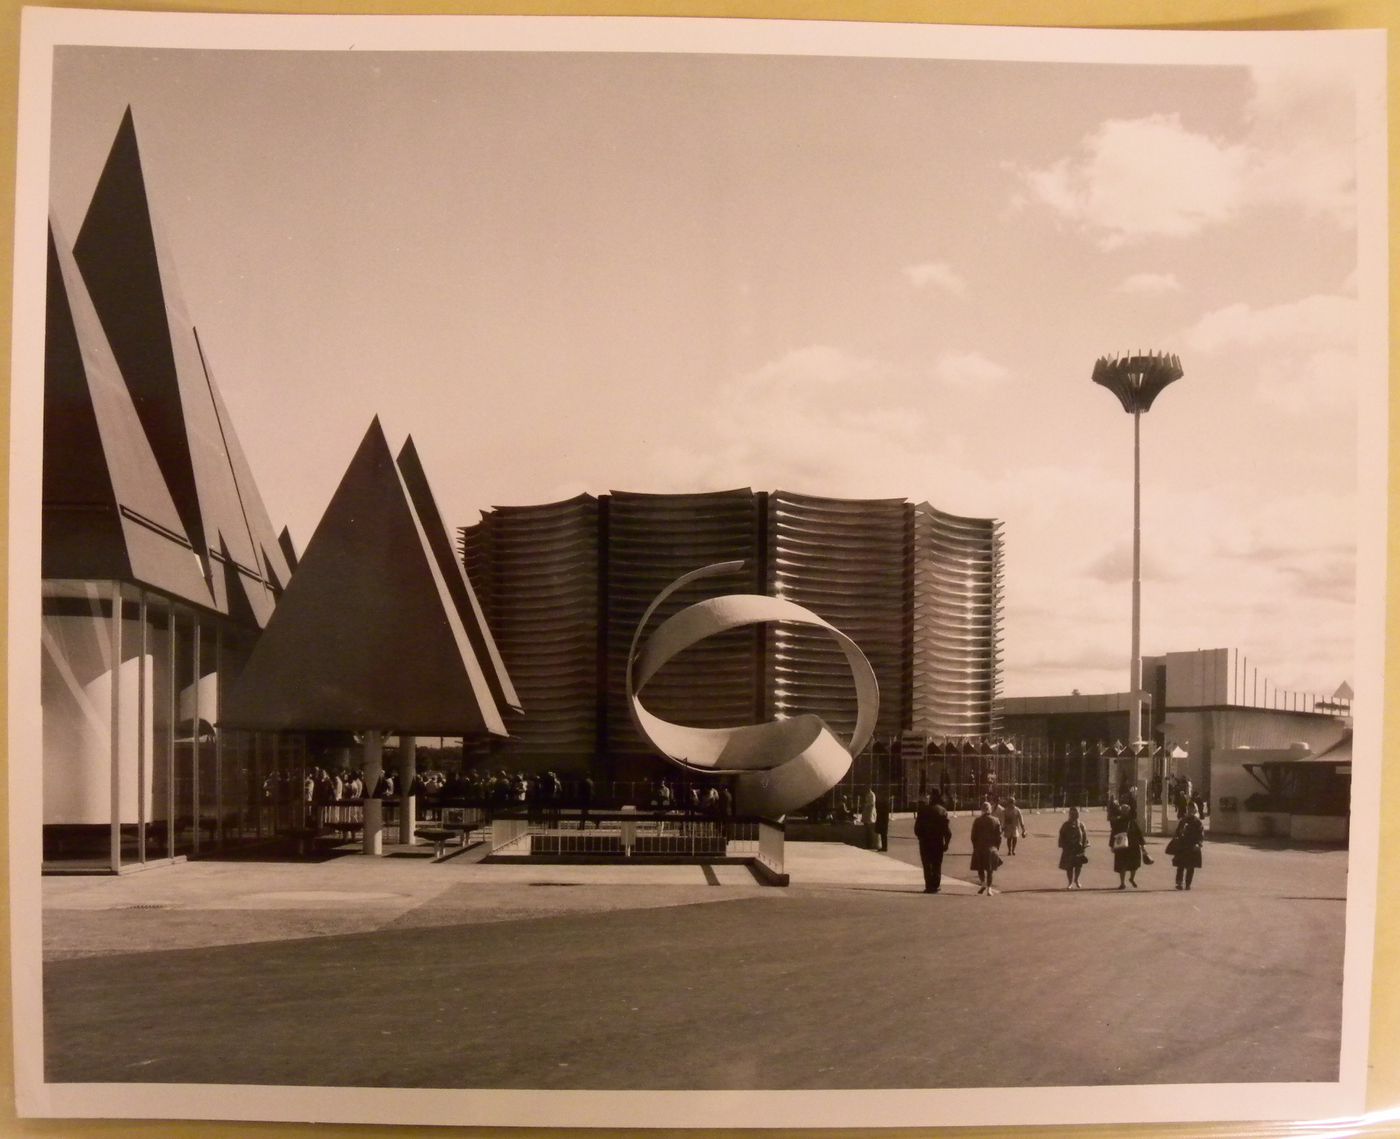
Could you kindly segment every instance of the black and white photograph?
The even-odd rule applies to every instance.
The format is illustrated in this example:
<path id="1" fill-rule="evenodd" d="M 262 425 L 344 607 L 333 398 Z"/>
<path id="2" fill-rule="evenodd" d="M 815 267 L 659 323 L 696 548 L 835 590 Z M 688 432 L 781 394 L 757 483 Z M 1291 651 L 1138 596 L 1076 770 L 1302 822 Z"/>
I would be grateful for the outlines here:
<path id="1" fill-rule="evenodd" d="M 1387 391 L 1384 32 L 1135 32 L 639 18 L 218 16 L 27 10 L 22 45 L 11 418 L 9 737 L 15 1064 L 21 1115 L 555 1126 L 893 1126 L 1319 1119 L 1364 1110 L 1381 788 Z"/>

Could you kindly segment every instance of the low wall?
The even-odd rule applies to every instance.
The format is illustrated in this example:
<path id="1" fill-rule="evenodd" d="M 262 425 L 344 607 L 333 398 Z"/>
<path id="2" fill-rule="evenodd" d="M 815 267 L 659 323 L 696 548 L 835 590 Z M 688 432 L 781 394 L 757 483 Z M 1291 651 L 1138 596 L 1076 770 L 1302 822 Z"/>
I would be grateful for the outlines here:
<path id="1" fill-rule="evenodd" d="M 787 841 L 816 842 L 832 842 L 843 843 L 864 849 L 867 848 L 864 825 L 858 822 L 848 823 L 819 822 L 803 820 L 795 820 L 790 817 L 785 821 L 785 836 Z"/>
<path id="2" fill-rule="evenodd" d="M 1349 838 L 1349 820 L 1347 816 L 1290 814 L 1285 812 L 1269 812 L 1218 809 L 1210 818 L 1211 832 L 1216 834 L 1246 837 L 1290 839 L 1294 841 L 1346 845 Z"/>

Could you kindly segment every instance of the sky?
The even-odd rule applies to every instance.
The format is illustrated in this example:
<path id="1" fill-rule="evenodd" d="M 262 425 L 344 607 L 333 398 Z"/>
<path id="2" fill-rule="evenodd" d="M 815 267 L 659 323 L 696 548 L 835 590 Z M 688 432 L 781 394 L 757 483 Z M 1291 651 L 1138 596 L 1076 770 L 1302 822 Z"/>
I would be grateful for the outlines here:
<path id="1" fill-rule="evenodd" d="M 1153 350 L 1179 354 L 1186 376 L 1161 395 L 1143 424 L 1143 651 L 1235 647 L 1278 686 L 1326 694 L 1354 676 L 1358 337 L 1355 117 L 1350 77 L 1333 65 L 1144 65 L 676 54 L 275 52 L 60 47 L 56 55 L 50 197 L 54 219 L 72 241 L 124 110 L 132 106 L 156 222 L 178 267 L 182 291 L 273 520 L 303 549 L 372 416 L 380 415 L 393 446 L 412 434 L 449 528 L 471 523 L 489 506 L 551 502 L 583 492 L 778 489 L 838 497 L 895 496 L 1005 523 L 1004 694 L 1015 696 L 1126 689 L 1131 581 L 1132 420 L 1090 377 L 1097 356 Z"/>

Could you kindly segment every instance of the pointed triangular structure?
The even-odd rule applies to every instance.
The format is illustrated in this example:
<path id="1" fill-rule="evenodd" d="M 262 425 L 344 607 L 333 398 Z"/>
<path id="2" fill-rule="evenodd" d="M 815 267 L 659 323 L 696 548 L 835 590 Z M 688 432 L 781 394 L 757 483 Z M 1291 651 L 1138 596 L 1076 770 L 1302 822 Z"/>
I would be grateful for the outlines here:
<path id="1" fill-rule="evenodd" d="M 257 567 L 266 580 L 284 589 L 291 576 L 291 570 L 255 482 L 248 462 L 217 384 L 200 345 L 200 351 L 213 408 L 219 423 L 231 480 L 240 506 L 242 524 L 251 546 L 258 558 Z M 197 329 L 194 337 L 198 345 Z"/>
<path id="2" fill-rule="evenodd" d="M 495 701 L 521 711 L 520 701 L 507 673 L 472 586 L 454 552 L 411 435 L 401 449 L 397 459 L 398 468 L 411 502 L 422 525 L 425 536 L 478 659 L 489 664 L 486 675 Z"/>
<path id="3" fill-rule="evenodd" d="M 50 225 L 45 375 L 43 576 L 88 579 L 112 578 L 137 581 L 204 605 L 212 604 L 210 589 L 183 526 L 83 280 L 61 235 Z"/>
<path id="4" fill-rule="evenodd" d="M 282 551 L 286 564 L 293 573 L 296 569 L 299 561 L 293 540 L 288 527 L 284 526 L 278 535 L 277 540 L 279 546 Z M 279 583 L 285 588 L 285 582 Z"/>
<path id="5" fill-rule="evenodd" d="M 222 726 L 269 730 L 388 729 L 407 734 L 507 734 L 502 717 L 433 548 L 395 464 L 376 417 L 362 441 L 254 651 L 226 699 Z"/>
<path id="6" fill-rule="evenodd" d="M 175 358 L 155 232 L 149 207 L 132 114 L 127 108 L 73 249 L 116 359 L 131 392 L 135 407 L 189 540 L 203 558 L 207 549 Z"/>
<path id="7" fill-rule="evenodd" d="M 197 599 L 223 613 L 253 614 L 261 625 L 291 576 L 181 295 L 176 271 L 150 207 L 133 119 L 129 108 L 121 123 L 73 251 L 173 504 L 181 530 L 199 559 L 213 599 Z"/>

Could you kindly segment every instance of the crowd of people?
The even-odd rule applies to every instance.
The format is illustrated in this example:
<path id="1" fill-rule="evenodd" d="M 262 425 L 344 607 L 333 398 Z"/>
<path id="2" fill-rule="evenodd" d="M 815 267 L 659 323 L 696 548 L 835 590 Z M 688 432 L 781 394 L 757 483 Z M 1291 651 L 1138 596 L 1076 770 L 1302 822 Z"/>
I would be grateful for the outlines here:
<path id="1" fill-rule="evenodd" d="M 994 886 L 996 872 L 1003 866 L 1002 847 L 1008 857 L 1015 856 L 1019 839 L 1026 835 L 1024 816 L 1012 796 L 984 799 L 970 829 L 971 854 L 970 869 L 978 875 L 978 894 L 989 896 L 999 892 Z M 1137 873 L 1142 866 L 1153 864 L 1138 817 L 1137 788 L 1130 788 L 1121 795 L 1111 794 L 1107 797 L 1108 847 L 1119 879 L 1117 889 L 1138 888 Z M 1176 890 L 1190 890 L 1196 870 L 1201 867 L 1205 831 L 1200 800 L 1192 795 L 1189 780 L 1173 788 L 1173 800 L 1179 804 L 1176 832 L 1165 848 L 1176 870 Z M 918 842 L 926 893 L 940 893 L 943 860 L 952 840 L 951 820 L 938 788 L 925 794 L 915 815 L 915 837 Z M 1058 832 L 1059 867 L 1066 875 L 1066 890 L 1079 890 L 1081 871 L 1090 859 L 1090 837 L 1078 807 L 1071 806 Z"/>
<path id="2" fill-rule="evenodd" d="M 391 764 L 378 776 L 373 787 L 367 787 L 363 772 L 346 767 L 338 770 L 315 766 L 304 769 L 275 769 L 249 791 L 268 806 L 282 806 L 304 802 L 315 823 L 329 805 L 358 803 L 366 799 L 399 800 L 408 795 L 418 797 L 420 811 L 427 815 L 444 806 L 476 808 L 491 812 L 525 811 L 532 821 L 557 825 L 565 808 L 577 812 L 580 827 L 599 824 L 593 810 L 612 806 L 618 789 L 606 784 L 601 795 L 593 778 L 585 775 L 564 781 L 554 770 L 530 773 L 503 769 L 444 773 L 434 767 L 416 773 L 406 787 Z M 735 813 L 734 794 L 727 781 L 698 781 L 665 775 L 649 784 L 623 786 L 623 799 L 652 811 L 678 814 L 691 818 L 732 819 Z"/>

